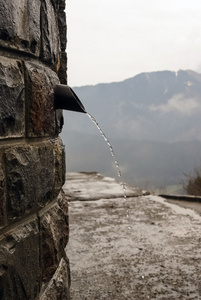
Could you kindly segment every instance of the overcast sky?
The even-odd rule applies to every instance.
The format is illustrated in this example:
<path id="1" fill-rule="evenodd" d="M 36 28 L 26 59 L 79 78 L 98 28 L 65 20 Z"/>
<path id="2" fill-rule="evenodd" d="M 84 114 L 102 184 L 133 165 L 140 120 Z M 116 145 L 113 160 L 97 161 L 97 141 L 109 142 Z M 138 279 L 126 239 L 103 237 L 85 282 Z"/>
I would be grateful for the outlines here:
<path id="1" fill-rule="evenodd" d="M 142 72 L 146 72 L 162 70 L 171 70 L 176 71 L 180 69 L 190 69 L 201 72 L 201 0 L 120 0 L 68 0 L 67 5 L 68 45 L 67 43 L 68 66 L 68 84 L 71 86 L 77 86 L 107 82 L 120 81 L 134 76 Z"/>

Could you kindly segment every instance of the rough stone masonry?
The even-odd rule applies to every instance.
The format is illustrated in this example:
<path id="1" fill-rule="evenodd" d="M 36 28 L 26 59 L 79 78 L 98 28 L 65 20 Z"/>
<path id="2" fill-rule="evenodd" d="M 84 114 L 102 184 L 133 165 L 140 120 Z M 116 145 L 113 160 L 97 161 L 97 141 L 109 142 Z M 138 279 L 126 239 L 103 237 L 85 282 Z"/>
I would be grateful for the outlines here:
<path id="1" fill-rule="evenodd" d="M 68 240 L 68 209 L 62 189 L 65 179 L 65 161 L 64 148 L 59 135 L 61 131 L 63 122 L 62 111 L 54 109 L 54 86 L 59 83 L 66 84 L 66 35 L 65 0 L 0 0 L 0 300 L 26 300 L 39 299 L 43 300 L 56 299 L 69 299 L 69 287 L 70 283 L 69 266 L 65 251 Z"/>

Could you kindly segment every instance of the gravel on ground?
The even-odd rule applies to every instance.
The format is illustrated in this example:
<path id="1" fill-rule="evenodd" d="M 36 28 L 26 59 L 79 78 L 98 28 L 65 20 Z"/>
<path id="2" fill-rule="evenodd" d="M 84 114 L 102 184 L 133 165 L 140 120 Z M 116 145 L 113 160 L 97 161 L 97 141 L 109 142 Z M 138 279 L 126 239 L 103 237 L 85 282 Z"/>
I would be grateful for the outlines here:
<path id="1" fill-rule="evenodd" d="M 130 195 L 126 199 L 118 193 L 113 195 L 111 191 L 115 185 L 123 186 L 110 178 L 106 178 L 96 174 L 73 173 L 68 177 L 64 190 L 69 201 L 70 239 L 66 250 L 70 261 L 71 275 L 71 300 L 78 300 L 120 300 L 165 299 L 172 300 L 183 299 L 201 299 L 201 217 L 198 210 L 187 208 L 171 203 L 160 197 L 152 195 L 145 195 L 140 190 L 138 196 L 135 188 L 128 188 Z M 100 190 L 100 197 L 97 197 L 97 189 Z M 106 190 L 110 191 L 107 197 Z M 111 183 L 111 190 L 108 188 Z"/>

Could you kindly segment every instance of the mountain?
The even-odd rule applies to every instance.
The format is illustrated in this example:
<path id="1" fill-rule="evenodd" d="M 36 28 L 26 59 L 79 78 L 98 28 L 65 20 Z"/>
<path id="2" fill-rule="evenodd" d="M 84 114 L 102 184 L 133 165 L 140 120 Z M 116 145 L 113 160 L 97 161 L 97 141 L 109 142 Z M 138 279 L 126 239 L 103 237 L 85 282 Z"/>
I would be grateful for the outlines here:
<path id="1" fill-rule="evenodd" d="M 143 73 L 123 81 L 91 86 L 74 87 L 73 89 L 80 99 L 85 107 L 87 112 L 93 115 L 106 135 L 112 146 L 123 173 L 123 179 L 132 184 L 139 184 L 141 188 L 147 186 L 160 187 L 165 185 L 182 183 L 183 173 L 187 173 L 200 163 L 201 145 L 201 74 L 188 70 L 181 70 L 177 72 L 166 71 Z M 67 151 L 67 170 L 72 171 L 95 171 L 114 176 L 114 161 L 110 154 L 106 144 L 90 119 L 84 114 L 69 112 L 64 112 L 65 123 L 62 135 Z"/>

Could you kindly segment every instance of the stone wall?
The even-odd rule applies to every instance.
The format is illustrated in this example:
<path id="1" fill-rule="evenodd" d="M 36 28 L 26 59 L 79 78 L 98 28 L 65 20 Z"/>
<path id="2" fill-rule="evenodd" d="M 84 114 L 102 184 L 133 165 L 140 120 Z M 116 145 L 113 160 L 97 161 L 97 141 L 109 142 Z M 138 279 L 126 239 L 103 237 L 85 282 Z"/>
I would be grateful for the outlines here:
<path id="1" fill-rule="evenodd" d="M 69 299 L 69 269 L 65 249 L 68 239 L 68 207 L 61 189 L 65 179 L 65 162 L 64 147 L 59 136 L 63 123 L 62 111 L 54 109 L 54 86 L 59 83 L 66 83 L 66 41 L 65 0 L 0 0 L 0 300 L 24 300 L 39 299 L 43 300 L 56 299 Z"/>

